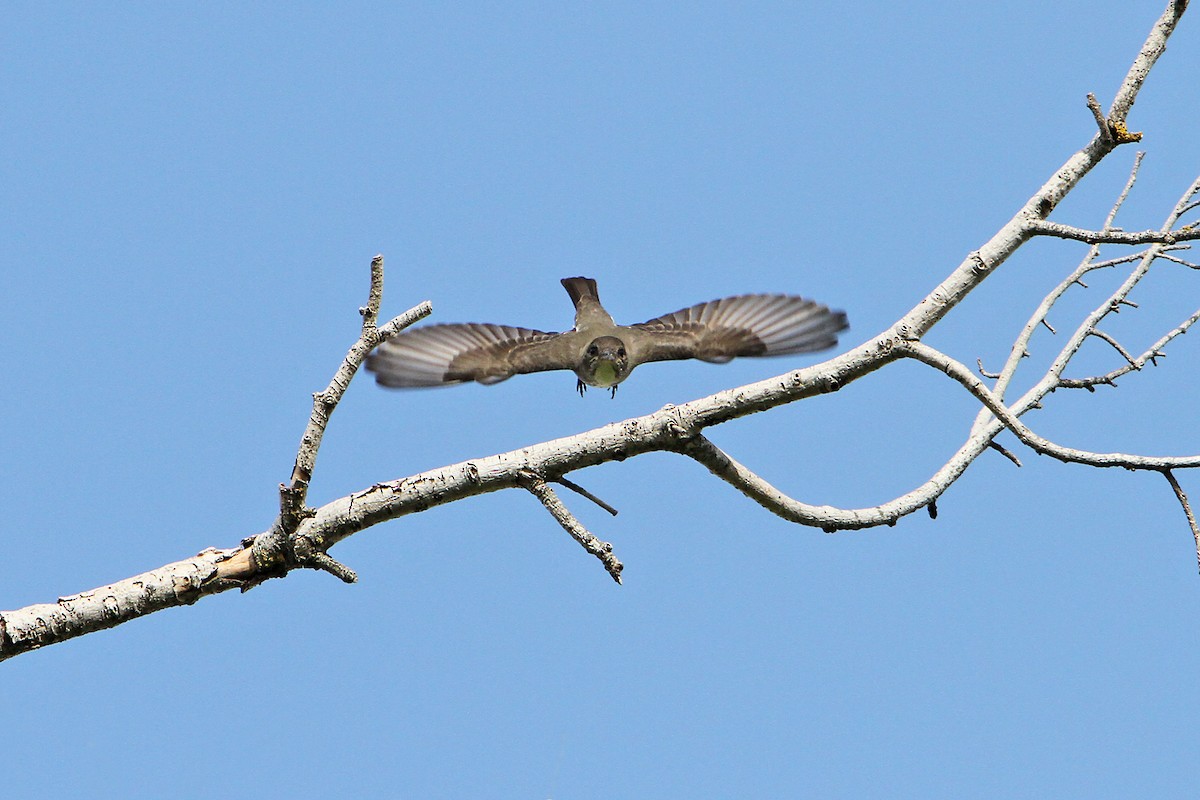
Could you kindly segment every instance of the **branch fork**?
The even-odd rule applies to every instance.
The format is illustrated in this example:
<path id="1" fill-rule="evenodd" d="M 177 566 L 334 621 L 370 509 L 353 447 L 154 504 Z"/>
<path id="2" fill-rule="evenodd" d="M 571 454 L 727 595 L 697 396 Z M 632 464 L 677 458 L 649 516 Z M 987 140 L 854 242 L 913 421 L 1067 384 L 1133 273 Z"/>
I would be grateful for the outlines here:
<path id="1" fill-rule="evenodd" d="M 362 319 L 361 334 L 353 344 L 326 388 L 313 394 L 313 408 L 298 450 L 290 481 L 280 485 L 280 515 L 270 530 L 255 537 L 250 545 L 254 575 L 245 582 L 243 590 L 253 587 L 268 577 L 282 576 L 294 568 L 309 568 L 327 572 L 350 584 L 357 580 L 356 572 L 329 556 L 319 537 L 304 532 L 305 523 L 316 515 L 305 503 L 320 445 L 332 414 L 367 355 L 378 345 L 431 313 L 432 307 L 428 301 L 421 303 L 380 327 L 376 326 L 383 296 L 384 262 L 381 254 L 372 259 L 370 267 L 370 285 L 367 305 L 358 309 Z"/>

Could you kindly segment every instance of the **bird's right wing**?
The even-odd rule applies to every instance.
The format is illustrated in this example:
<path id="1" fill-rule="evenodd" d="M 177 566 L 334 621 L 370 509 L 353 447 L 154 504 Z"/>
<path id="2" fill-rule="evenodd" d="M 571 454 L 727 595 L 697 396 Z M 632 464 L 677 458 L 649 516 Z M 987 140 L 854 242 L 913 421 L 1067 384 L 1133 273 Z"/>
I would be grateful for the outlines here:
<path id="1" fill-rule="evenodd" d="M 485 384 L 497 383 L 517 374 L 549 370 L 574 368 L 574 338 L 571 333 L 563 334 L 487 323 L 429 325 L 406 330 L 381 345 L 367 357 L 366 368 L 375 374 L 377 383 L 387 387 L 429 387 L 475 381 Z"/>
<path id="2" fill-rule="evenodd" d="M 848 327 L 846 315 L 814 301 L 793 295 L 760 295 L 730 297 L 699 304 L 631 326 L 630 346 L 637 349 L 632 355 L 636 363 L 693 358 L 722 364 L 738 356 L 771 356 L 822 350 L 836 345 L 838 332 Z"/>

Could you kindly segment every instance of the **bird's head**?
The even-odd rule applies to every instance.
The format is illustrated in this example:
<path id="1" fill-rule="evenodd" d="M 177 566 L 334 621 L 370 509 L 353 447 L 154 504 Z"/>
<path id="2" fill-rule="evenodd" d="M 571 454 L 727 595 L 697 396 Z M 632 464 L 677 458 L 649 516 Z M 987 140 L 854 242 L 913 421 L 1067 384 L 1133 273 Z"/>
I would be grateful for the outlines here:
<path id="1" fill-rule="evenodd" d="M 589 385 L 604 388 L 615 386 L 628 376 L 630 369 L 628 354 L 624 342 L 615 336 L 601 336 L 590 342 L 584 352 L 579 367 L 576 371 L 580 379 Z"/>

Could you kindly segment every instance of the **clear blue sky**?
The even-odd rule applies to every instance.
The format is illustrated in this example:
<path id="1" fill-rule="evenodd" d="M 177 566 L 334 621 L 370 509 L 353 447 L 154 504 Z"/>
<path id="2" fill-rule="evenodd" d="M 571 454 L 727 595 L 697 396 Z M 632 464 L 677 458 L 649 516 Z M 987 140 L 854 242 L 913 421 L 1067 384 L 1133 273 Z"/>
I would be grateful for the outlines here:
<path id="1" fill-rule="evenodd" d="M 356 334 L 371 255 L 387 256 L 386 315 L 430 298 L 438 321 L 491 321 L 555 330 L 571 325 L 561 276 L 595 275 L 610 312 L 629 323 L 722 295 L 756 291 L 805 293 L 850 313 L 849 347 L 886 328 L 986 238 L 1095 130 L 1083 97 L 1094 90 L 1106 105 L 1164 2 L 829 4 L 340 4 L 248 9 L 242 4 L 7 4 L 0 36 L 0 218 L 4 397 L 0 609 L 52 600 L 255 534 L 270 524 L 311 404 Z M 152 796 L 499 798 L 726 797 L 1175 797 L 1194 794 L 1200 582 L 1184 517 L 1161 477 L 1060 465 L 1021 451 L 1024 469 L 988 454 L 940 501 L 938 521 L 918 513 L 890 529 L 828 535 L 778 521 L 686 459 L 657 454 L 572 475 L 622 511 L 614 519 L 572 495 L 564 498 L 628 565 L 620 588 L 524 493 L 481 497 L 373 528 L 333 551 L 361 575 L 355 587 L 310 572 L 160 614 L 0 664 L 0 751 L 6 798 Z M 330 426 L 310 497 L 319 504 L 384 479 L 575 433 L 812 362 L 806 359 L 643 367 L 616 395 L 575 396 L 573 376 L 555 372 L 484 386 L 397 394 L 357 379 Z M 904 364 L 841 392 L 712 430 L 715 441 L 796 497 L 815 503 L 875 505 L 922 482 L 967 435 L 973 402 L 926 368 Z M 1029 423 L 1067 445 L 1194 453 L 1198 340 L 1187 336 L 1160 367 L 1094 395 L 1057 394 Z M 1123 225 L 1154 228 L 1199 169 L 1200 8 L 1185 19 L 1130 117 L 1150 154 Z M 956 356 L 995 368 L 1033 305 L 1083 255 L 1079 246 L 1038 244 L 1023 251 L 929 337 Z M 1111 330 L 1136 350 L 1199 306 L 1198 276 L 1163 265 Z M 1090 178 L 1053 218 L 1095 227 L 1123 182 L 1135 150 L 1124 148 Z M 1061 331 L 1112 282 L 1101 276 L 1050 319 Z M 1112 354 L 1096 347 L 1086 365 L 1113 368 Z M 1030 368 L 1056 346 L 1043 330 Z M 1200 503 L 1200 475 L 1182 477 Z"/>

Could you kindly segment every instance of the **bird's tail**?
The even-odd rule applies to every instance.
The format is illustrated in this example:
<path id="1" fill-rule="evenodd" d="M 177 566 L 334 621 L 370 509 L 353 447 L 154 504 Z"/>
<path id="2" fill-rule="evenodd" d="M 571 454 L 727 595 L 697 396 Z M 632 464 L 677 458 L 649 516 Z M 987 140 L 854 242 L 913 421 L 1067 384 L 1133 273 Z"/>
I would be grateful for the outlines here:
<path id="1" fill-rule="evenodd" d="M 599 303 L 599 299 L 597 285 L 595 279 L 583 277 L 562 278 L 561 283 L 568 293 L 576 309 L 580 307 L 581 300 L 588 298 L 592 299 Z"/>

